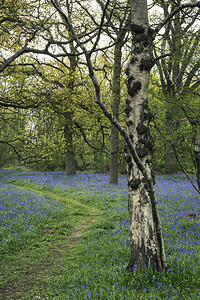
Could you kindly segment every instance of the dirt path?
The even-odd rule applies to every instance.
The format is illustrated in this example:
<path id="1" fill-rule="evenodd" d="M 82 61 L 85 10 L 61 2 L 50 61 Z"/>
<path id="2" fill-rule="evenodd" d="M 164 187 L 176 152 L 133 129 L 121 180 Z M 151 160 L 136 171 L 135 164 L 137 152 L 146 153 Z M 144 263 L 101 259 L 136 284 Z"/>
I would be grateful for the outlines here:
<path id="1" fill-rule="evenodd" d="M 27 299 L 25 295 L 33 288 L 37 285 L 38 280 L 44 279 L 46 276 L 50 277 L 52 276 L 51 271 L 53 264 L 55 264 L 55 260 L 59 260 L 63 257 L 67 255 L 68 251 L 72 249 L 75 244 L 80 241 L 84 234 L 84 232 L 88 227 L 92 225 L 96 217 L 97 216 L 91 216 L 87 221 L 80 224 L 74 227 L 71 234 L 66 238 L 66 242 L 61 244 L 54 245 L 54 249 L 49 256 L 45 260 L 43 259 L 36 262 L 36 263 L 33 269 L 32 266 L 29 272 L 22 272 L 22 276 L 15 281 L 15 282 L 8 286 L 0 290 L 0 300 L 8 300 Z"/>
<path id="2" fill-rule="evenodd" d="M 90 227 L 94 222 L 97 218 L 97 209 L 88 206 L 88 211 L 90 208 L 90 215 L 82 222 L 76 225 L 72 228 L 71 232 L 63 241 L 58 243 L 54 243 L 52 247 L 49 248 L 49 255 L 41 257 L 37 255 L 35 261 L 31 261 L 30 265 L 26 262 L 25 267 L 23 264 L 23 260 L 17 265 L 21 268 L 20 273 L 20 278 L 16 278 L 11 281 L 5 288 L 0 289 L 0 300 L 4 300 L 31 299 L 25 296 L 35 287 L 39 288 L 38 287 L 38 282 L 40 282 L 41 290 L 42 287 L 41 281 L 49 281 L 56 275 L 53 270 L 57 269 L 62 268 L 62 259 L 68 255 L 70 250 L 73 250 L 73 246 L 81 240 L 85 233 L 86 229 Z M 5 267 L 9 268 L 9 264 L 13 263 L 8 261 L 7 266 Z M 0 275 L 3 275 L 3 270 L 0 270 Z M 84 205 L 85 208 L 87 205 L 80 203 L 80 205 Z M 37 298 L 40 299 L 40 297 Z"/>

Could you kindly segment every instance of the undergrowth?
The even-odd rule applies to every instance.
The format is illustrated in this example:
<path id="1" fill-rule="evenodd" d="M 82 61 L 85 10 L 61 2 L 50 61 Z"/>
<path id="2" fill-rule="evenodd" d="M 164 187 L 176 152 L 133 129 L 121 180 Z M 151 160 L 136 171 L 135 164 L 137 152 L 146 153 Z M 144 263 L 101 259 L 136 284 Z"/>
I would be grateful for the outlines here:
<path id="1" fill-rule="evenodd" d="M 60 222 L 54 227 L 55 233 L 67 228 L 71 230 L 71 218 L 77 218 L 73 225 L 80 223 L 82 218 L 90 217 L 92 208 L 99 216 L 82 237 L 82 240 L 75 244 L 70 250 L 64 251 L 51 270 L 54 275 L 44 277 L 43 282 L 36 282 L 26 294 L 21 299 L 113 299 L 199 299 L 200 293 L 200 286 L 199 277 L 200 271 L 199 234 L 199 197 L 182 176 L 177 176 L 175 182 L 172 177 L 157 176 L 156 192 L 159 204 L 159 210 L 162 222 L 168 268 L 161 273 L 154 272 L 150 269 L 136 269 L 131 273 L 126 271 L 130 253 L 129 239 L 130 235 L 130 227 L 127 206 L 127 190 L 125 177 L 121 177 L 119 186 L 107 184 L 108 175 L 102 174 L 78 174 L 69 178 L 62 173 L 57 172 L 56 174 L 51 173 L 35 174 L 31 173 L 14 175 L 4 175 L 4 180 L 9 179 L 25 188 L 38 187 L 38 191 L 56 196 L 62 199 L 71 199 L 64 205 L 69 206 L 69 215 L 63 221 L 63 228 Z M 73 212 L 73 203 L 78 213 Z M 37 176 L 41 176 L 39 184 Z M 45 235 L 41 232 L 40 239 Z M 71 182 L 66 185 L 67 179 Z M 50 239 L 49 244 L 53 244 Z M 11 259 L 13 254 L 9 254 Z"/>

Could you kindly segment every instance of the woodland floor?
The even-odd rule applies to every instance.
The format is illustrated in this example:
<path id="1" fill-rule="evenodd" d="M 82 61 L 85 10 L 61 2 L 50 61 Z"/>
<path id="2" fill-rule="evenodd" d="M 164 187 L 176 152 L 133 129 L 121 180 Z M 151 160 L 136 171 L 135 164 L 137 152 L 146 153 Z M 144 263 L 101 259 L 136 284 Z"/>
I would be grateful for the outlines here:
<path id="1" fill-rule="evenodd" d="M 6 274 L 13 271 L 12 277 L 9 283 L 8 283 L 2 288 L 0 288 L 0 300 L 32 299 L 28 296 L 31 290 L 41 285 L 41 290 L 45 283 L 57 276 L 61 276 L 64 259 L 66 262 L 66 256 L 70 256 L 70 252 L 74 252 L 74 248 L 82 239 L 87 229 L 93 224 L 97 217 L 97 210 L 81 203 L 76 202 L 76 205 L 83 206 L 89 210 L 87 217 L 83 217 L 84 221 L 80 222 L 73 227 L 68 235 L 60 240 L 55 239 L 57 242 L 50 243 L 46 242 L 45 246 L 40 244 L 40 242 L 36 242 L 28 247 L 30 249 L 21 249 L 16 255 L 12 255 L 10 260 L 8 256 L 0 272 L 0 282 L 2 277 L 5 282 L 6 280 Z M 47 242 L 49 235 L 53 241 L 52 235 L 56 234 L 51 229 L 43 230 L 43 235 L 45 235 Z M 41 297 L 37 296 L 33 299 L 41 299 Z"/>

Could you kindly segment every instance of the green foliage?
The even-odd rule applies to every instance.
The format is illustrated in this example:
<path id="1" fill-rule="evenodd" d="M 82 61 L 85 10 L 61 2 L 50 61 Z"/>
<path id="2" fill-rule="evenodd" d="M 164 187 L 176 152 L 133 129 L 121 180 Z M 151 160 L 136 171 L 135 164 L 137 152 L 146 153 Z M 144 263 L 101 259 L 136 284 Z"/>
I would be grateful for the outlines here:
<path id="1" fill-rule="evenodd" d="M 17 2 L 7 0 L 2 2 L 0 9 L 1 15 L 5 17 L 0 24 L 0 39 L 2 47 L 0 62 L 4 61 L 6 57 L 22 48 L 26 40 L 29 40 L 28 46 L 37 52 L 45 45 L 52 56 L 44 57 L 44 50 L 41 55 L 33 53 L 25 53 L 10 64 L 0 77 L 1 103 L 6 107 L 1 110 L 0 123 L 1 138 L 0 143 L 0 162 L 1 168 L 22 163 L 35 170 L 63 170 L 65 166 L 65 151 L 69 145 L 64 136 L 64 129 L 67 123 L 70 128 L 73 138 L 73 149 L 75 154 L 76 168 L 82 170 L 108 171 L 110 156 L 110 124 L 97 105 L 95 99 L 95 92 L 80 56 L 68 56 L 69 50 L 73 55 L 78 51 L 71 41 L 71 35 L 59 17 L 54 18 L 53 7 L 45 1 L 29 1 L 21 0 Z M 197 74 L 198 70 L 199 47 L 197 43 L 199 36 L 199 30 L 192 31 L 193 16 L 191 11 L 191 16 L 186 19 L 183 13 L 182 18 L 187 26 L 187 30 L 173 18 L 171 26 L 164 36 L 162 42 L 156 40 L 155 56 L 169 52 L 174 55 L 167 55 L 156 61 L 157 69 L 153 69 L 151 80 L 149 101 L 154 118 L 151 124 L 155 145 L 153 160 L 154 167 L 157 172 L 164 172 L 165 150 L 166 142 L 178 139 L 178 152 L 180 160 L 189 172 L 194 172 L 193 156 L 195 130 L 182 110 L 182 106 L 186 107 L 193 119 L 199 120 L 200 110 L 198 92 L 199 83 Z M 95 72 L 101 87 L 103 100 L 111 112 L 113 100 L 112 89 L 114 58 L 114 46 L 97 52 L 92 56 Z M 99 16 L 90 1 L 84 1 L 84 10 L 74 1 L 65 2 L 61 0 L 61 5 L 68 13 L 77 31 L 85 42 L 91 38 L 91 34 L 87 35 L 87 29 L 95 34 L 97 25 L 95 19 L 99 20 Z M 127 17 L 127 0 L 117 4 L 112 0 L 108 8 L 111 13 L 112 29 L 110 33 L 114 38 L 120 35 L 118 22 L 123 14 Z M 125 128 L 125 116 L 124 112 L 127 89 L 125 82 L 125 64 L 129 51 L 129 42 L 123 47 L 123 68 L 121 76 L 121 95 L 119 113 L 119 120 Z M 173 118 L 178 124 L 177 131 L 170 135 L 167 131 L 167 125 L 166 114 L 172 109 L 176 109 Z M 124 141 L 120 136 L 119 147 L 119 172 L 125 172 L 124 151 Z M 154 15 L 152 21 L 160 22 L 160 16 Z M 170 1 L 165 4 L 170 10 L 172 5 Z M 55 53 L 59 53 L 57 59 L 52 58 Z M 70 113 L 70 123 L 67 117 Z M 157 3 L 162 7 L 162 2 Z"/>
<path id="2" fill-rule="evenodd" d="M 153 163 L 156 172 L 160 173 L 165 173 L 165 146 L 166 142 L 177 140 L 177 151 L 179 159 L 184 167 L 189 173 L 195 173 L 194 158 L 194 141 L 197 128 L 191 124 L 181 108 L 184 106 L 191 112 L 191 117 L 195 120 L 199 120 L 200 116 L 200 109 L 199 100 L 196 95 L 191 95 L 189 99 L 188 96 L 176 98 L 166 98 L 160 90 L 158 86 L 159 84 L 159 79 L 156 73 L 152 73 L 150 86 L 149 89 L 149 104 L 153 117 L 151 124 L 151 129 L 154 140 L 154 144 Z M 173 112 L 172 116 L 173 122 L 177 124 L 177 129 L 172 132 L 168 130 L 169 125 L 166 119 L 167 112 L 169 113 L 171 108 Z"/>

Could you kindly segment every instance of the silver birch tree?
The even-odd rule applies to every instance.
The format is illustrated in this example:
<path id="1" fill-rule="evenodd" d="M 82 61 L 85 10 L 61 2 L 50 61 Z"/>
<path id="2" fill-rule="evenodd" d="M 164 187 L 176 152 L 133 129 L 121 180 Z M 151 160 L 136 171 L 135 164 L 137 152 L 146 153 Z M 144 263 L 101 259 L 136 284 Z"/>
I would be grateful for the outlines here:
<path id="1" fill-rule="evenodd" d="M 112 85 L 112 101 L 111 108 L 113 116 L 117 119 L 119 118 L 119 113 L 121 97 L 121 86 L 123 47 L 126 42 L 127 42 L 129 33 L 128 29 L 130 22 L 130 11 L 129 7 L 130 3 L 130 0 L 126 0 L 124 4 L 122 0 L 117 9 L 118 13 L 114 14 L 114 18 L 112 20 L 111 18 L 113 6 L 116 6 L 116 1 L 112 2 L 111 10 L 106 12 L 106 19 L 110 26 L 105 28 L 105 32 L 110 39 L 115 43 L 114 48 L 113 68 Z M 115 126 L 111 122 L 110 144 L 110 173 L 109 184 L 118 184 L 118 154 L 119 136 L 119 132 Z M 104 12 L 104 1 L 100 0 L 96 0 L 99 5 Z"/>
<path id="2" fill-rule="evenodd" d="M 126 105 L 126 109 L 129 113 L 126 121 L 128 134 L 135 147 L 136 152 L 143 167 L 143 171 L 139 168 L 137 163 L 131 153 L 130 149 L 127 149 L 127 154 L 126 158 L 128 166 L 127 168 L 129 196 L 128 206 L 131 223 L 131 256 L 128 268 L 133 269 L 135 265 L 150 267 L 153 269 L 162 270 L 165 265 L 165 257 L 160 222 L 158 214 L 157 205 L 153 184 L 154 178 L 153 178 L 151 161 L 152 157 L 153 143 L 149 127 L 149 123 L 151 119 L 151 114 L 148 107 L 148 90 L 150 75 L 150 71 L 154 64 L 152 52 L 154 31 L 150 29 L 148 19 L 147 0 L 134 0 L 131 7 L 132 13 L 131 26 L 131 30 L 133 38 L 131 56 L 130 62 L 126 72 L 128 76 L 127 86 L 128 92 Z"/>
<path id="3" fill-rule="evenodd" d="M 180 4 L 166 17 L 164 21 L 153 30 L 149 25 L 148 16 L 147 0 L 132 0 L 131 11 L 132 11 L 131 26 L 131 30 L 133 38 L 130 63 L 127 69 L 128 80 L 127 85 L 128 90 L 127 105 L 127 110 L 129 107 L 129 114 L 126 121 L 128 134 L 133 144 L 139 159 L 137 160 L 131 152 L 128 146 L 127 151 L 128 175 L 129 199 L 129 211 L 131 222 L 131 255 L 128 269 L 133 269 L 135 265 L 151 267 L 152 269 L 161 270 L 166 267 L 166 264 L 163 240 L 157 206 L 157 202 L 153 185 L 154 178 L 153 178 L 151 162 L 153 146 L 149 125 L 151 118 L 151 114 L 148 107 L 148 91 L 150 71 L 154 64 L 153 49 L 153 42 L 156 35 L 167 22 L 182 9 L 189 7 L 199 7 L 200 3 L 196 2 Z"/>

